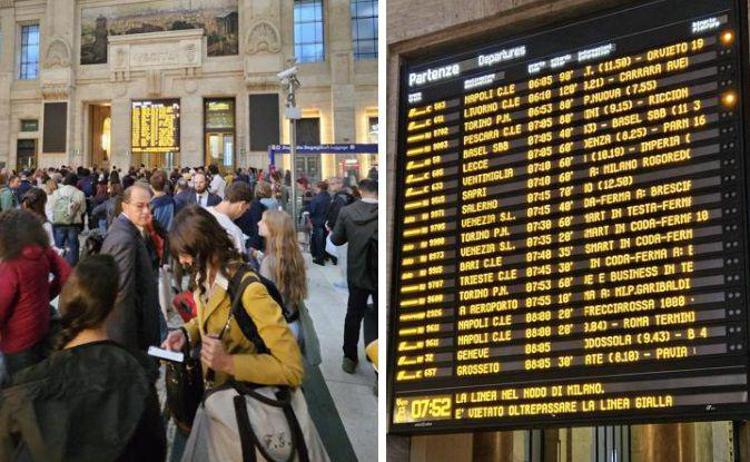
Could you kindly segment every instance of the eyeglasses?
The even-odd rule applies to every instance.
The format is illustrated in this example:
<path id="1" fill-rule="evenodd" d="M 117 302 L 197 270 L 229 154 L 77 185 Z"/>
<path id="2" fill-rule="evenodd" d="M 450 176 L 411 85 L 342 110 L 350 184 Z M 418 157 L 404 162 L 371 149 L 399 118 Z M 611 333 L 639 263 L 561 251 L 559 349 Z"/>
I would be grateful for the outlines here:
<path id="1" fill-rule="evenodd" d="M 132 207 L 139 209 L 145 209 L 149 208 L 149 203 L 138 203 L 134 204 L 129 202 L 124 202 L 122 203 L 127 204 Z"/>

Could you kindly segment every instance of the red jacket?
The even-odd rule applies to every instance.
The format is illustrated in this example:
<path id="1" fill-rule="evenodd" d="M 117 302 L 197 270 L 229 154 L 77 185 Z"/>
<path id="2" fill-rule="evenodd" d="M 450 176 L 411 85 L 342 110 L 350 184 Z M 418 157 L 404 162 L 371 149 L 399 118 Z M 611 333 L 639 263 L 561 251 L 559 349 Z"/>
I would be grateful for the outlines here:
<path id="1" fill-rule="evenodd" d="M 49 309 L 50 303 L 59 293 L 71 272 L 71 267 L 50 247 L 45 248 L 35 245 L 29 245 L 24 248 L 19 256 L 9 261 L 0 262 L 0 350 L 4 353 L 16 353 L 33 346 L 45 337 L 49 329 L 50 313 Z M 50 282 L 50 274 L 54 275 Z"/>

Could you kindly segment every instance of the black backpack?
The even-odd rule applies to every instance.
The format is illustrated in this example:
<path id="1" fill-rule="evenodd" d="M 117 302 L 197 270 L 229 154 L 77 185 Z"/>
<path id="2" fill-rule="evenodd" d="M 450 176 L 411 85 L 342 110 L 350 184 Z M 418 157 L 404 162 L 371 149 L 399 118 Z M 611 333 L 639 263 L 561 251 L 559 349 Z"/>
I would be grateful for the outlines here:
<path id="1" fill-rule="evenodd" d="M 290 312 L 286 307 L 279 291 L 273 282 L 259 274 L 248 266 L 243 264 L 237 270 L 229 284 L 228 290 L 232 303 L 232 313 L 238 325 L 247 339 L 251 341 L 256 347 L 259 353 L 268 353 L 269 351 L 258 332 L 257 327 L 243 306 L 240 299 L 246 288 L 253 282 L 261 282 L 265 287 L 269 294 L 280 307 L 285 320 L 289 323 L 296 321 L 299 317 L 299 311 Z M 251 273 L 251 277 L 244 278 L 247 273 Z"/>
<path id="2" fill-rule="evenodd" d="M 100 229 L 96 228 L 91 230 L 89 234 L 86 238 L 83 244 L 83 248 L 82 252 L 81 259 L 84 259 L 90 256 L 97 255 L 101 252 L 105 236 Z"/>

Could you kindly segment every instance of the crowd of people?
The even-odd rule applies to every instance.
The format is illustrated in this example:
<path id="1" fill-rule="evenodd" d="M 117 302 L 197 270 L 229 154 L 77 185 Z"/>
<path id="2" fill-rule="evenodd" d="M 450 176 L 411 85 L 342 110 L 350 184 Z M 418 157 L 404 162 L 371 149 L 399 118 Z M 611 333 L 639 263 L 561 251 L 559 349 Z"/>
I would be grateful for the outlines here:
<path id="1" fill-rule="evenodd" d="M 313 262 L 322 266 L 329 260 L 345 269 L 349 295 L 344 329 L 342 369 L 350 374 L 356 371 L 360 328 L 367 312 L 377 306 L 377 180 L 363 178 L 357 187 L 340 179 L 316 182 L 314 189 L 304 177 L 296 182 L 302 207 L 292 217 L 290 172 L 241 169 L 225 174 L 214 166 L 169 170 L 134 168 L 127 169 L 65 168 L 20 172 L 0 171 L 0 461 L 24 456 L 33 460 L 58 460 L 61 453 L 68 460 L 165 460 L 166 442 L 155 385 L 160 373 L 159 362 L 146 353 L 154 346 L 177 352 L 200 345 L 200 361 L 205 386 L 211 389 L 236 382 L 297 388 L 302 384 L 306 369 L 321 364 L 320 346 L 308 308 L 308 271 L 301 243 L 308 243 Z M 168 323 L 177 299 L 186 294 L 192 310 L 178 329 Z M 187 439 L 212 437 L 203 424 L 197 436 L 178 429 L 171 458 L 178 461 Z M 258 335 L 247 334 L 249 324 Z M 59 295 L 57 308 L 50 304 Z"/>

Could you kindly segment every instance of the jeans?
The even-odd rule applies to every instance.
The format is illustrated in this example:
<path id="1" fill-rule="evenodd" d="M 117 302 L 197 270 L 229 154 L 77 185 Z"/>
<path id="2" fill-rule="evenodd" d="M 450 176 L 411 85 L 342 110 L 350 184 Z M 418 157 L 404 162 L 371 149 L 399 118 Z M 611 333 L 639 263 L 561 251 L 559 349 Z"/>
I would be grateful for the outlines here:
<path id="1" fill-rule="evenodd" d="M 323 261 L 326 254 L 325 251 L 325 245 L 327 233 L 325 227 L 321 226 L 314 226 L 311 239 L 311 253 L 314 260 L 321 262 Z"/>
<path id="2" fill-rule="evenodd" d="M 66 249 L 66 245 L 67 243 L 68 249 L 65 255 L 65 259 L 71 266 L 75 266 L 77 264 L 79 257 L 79 236 L 80 230 L 77 225 L 56 225 L 54 228 L 54 233 L 55 245 L 60 249 Z"/>
<path id="3" fill-rule="evenodd" d="M 349 284 L 349 295 L 345 319 L 344 334 L 344 344 L 343 346 L 344 356 L 358 363 L 357 345 L 359 341 L 360 329 L 363 319 L 367 311 L 367 300 L 370 295 L 373 299 L 374 307 L 377 307 L 377 290 L 372 291 L 367 289 L 357 287 Z"/>

